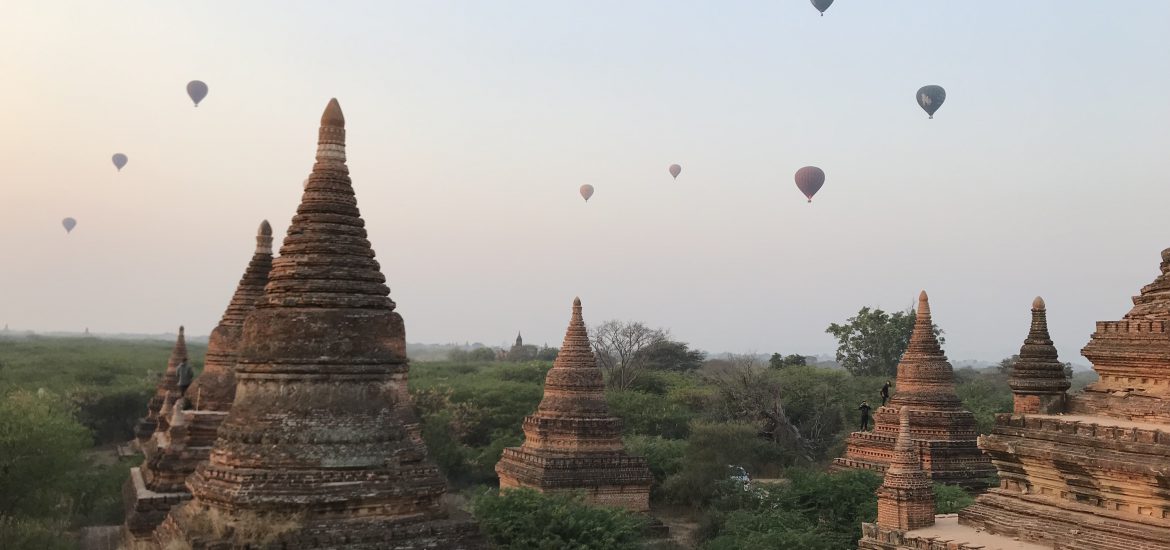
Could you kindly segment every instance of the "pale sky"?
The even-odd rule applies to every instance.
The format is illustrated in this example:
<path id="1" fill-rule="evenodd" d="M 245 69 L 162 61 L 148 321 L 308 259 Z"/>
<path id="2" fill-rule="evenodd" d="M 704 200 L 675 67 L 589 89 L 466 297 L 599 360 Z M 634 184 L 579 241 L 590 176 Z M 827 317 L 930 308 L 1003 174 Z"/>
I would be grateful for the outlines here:
<path id="1" fill-rule="evenodd" d="M 282 239 L 313 160 L 319 115 L 330 97 L 338 97 L 347 117 L 350 166 L 358 201 L 411 342 L 509 342 L 520 329 L 530 343 L 559 345 L 575 294 L 582 297 L 587 323 L 626 318 L 670 329 L 676 338 L 711 351 L 829 353 L 836 345 L 824 328 L 868 305 L 901 310 L 926 288 L 950 358 L 995 360 L 1017 351 L 1027 331 L 1030 299 L 1039 293 L 1048 302 L 1051 331 L 1064 360 L 1076 361 L 1097 320 L 1116 320 L 1128 310 L 1131 296 L 1156 276 L 1160 250 L 1170 246 L 1170 2 L 1081 0 L 932 2 L 839 0 L 820 18 L 807 0 L 741 1 L 123 2 L 0 0 L 0 322 L 21 329 L 160 333 L 184 324 L 197 336 L 215 326 L 252 252 L 255 227 L 266 217 Z M 793 172 L 806 164 L 824 168 L 828 181 L 810 206 L 794 186 Z M 945 86 L 948 99 L 931 121 L 913 99 L 926 83 Z M 185 84 L 195 78 L 207 82 L 211 93 L 197 109 L 186 99 Z M 586 182 L 597 188 L 587 205 L 576 192 Z M 120 174 L 109 159 L 119 151 L 130 159 Z M 79 221 L 69 236 L 59 222 L 68 215 Z M 671 162 L 684 167 L 676 182 L 666 172 Z"/>

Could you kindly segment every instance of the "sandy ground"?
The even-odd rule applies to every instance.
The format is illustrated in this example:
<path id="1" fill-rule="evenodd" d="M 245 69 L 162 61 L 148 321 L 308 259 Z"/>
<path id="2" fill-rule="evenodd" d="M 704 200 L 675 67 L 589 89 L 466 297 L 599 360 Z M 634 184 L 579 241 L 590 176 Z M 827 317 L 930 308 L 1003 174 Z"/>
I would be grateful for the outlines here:
<path id="1" fill-rule="evenodd" d="M 118 550 L 120 541 L 121 526 L 97 526 L 95 527 L 86 527 L 81 529 L 80 538 L 80 550 Z"/>
<path id="2" fill-rule="evenodd" d="M 694 534 L 698 527 L 698 515 L 693 509 L 683 506 L 679 507 L 673 506 L 660 506 L 651 510 L 651 514 L 665 524 L 669 530 L 669 539 L 680 549 L 692 549 L 697 548 L 694 539 Z"/>

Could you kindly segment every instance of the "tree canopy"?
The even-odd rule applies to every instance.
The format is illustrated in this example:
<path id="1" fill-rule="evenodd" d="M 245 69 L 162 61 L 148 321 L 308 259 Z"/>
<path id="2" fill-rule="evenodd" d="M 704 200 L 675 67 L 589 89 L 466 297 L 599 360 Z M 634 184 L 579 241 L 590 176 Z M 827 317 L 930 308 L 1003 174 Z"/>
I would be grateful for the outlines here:
<path id="1" fill-rule="evenodd" d="M 898 362 L 909 344 L 916 316 L 915 309 L 891 313 L 867 306 L 861 308 L 856 316 L 850 318 L 843 324 L 833 323 L 825 330 L 839 341 L 836 356 L 837 362 L 852 374 L 891 377 L 896 375 Z M 941 336 L 943 331 L 935 325 L 934 330 L 941 343 L 946 341 Z"/>

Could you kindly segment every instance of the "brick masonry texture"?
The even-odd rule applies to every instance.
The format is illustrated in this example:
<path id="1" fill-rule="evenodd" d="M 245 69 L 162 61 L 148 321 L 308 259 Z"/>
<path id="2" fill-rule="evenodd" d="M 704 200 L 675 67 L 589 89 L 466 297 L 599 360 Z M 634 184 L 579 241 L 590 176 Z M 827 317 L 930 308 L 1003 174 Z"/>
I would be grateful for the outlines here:
<path id="1" fill-rule="evenodd" d="M 553 368 L 547 374 L 543 398 L 535 414 L 526 417 L 523 423 L 525 441 L 520 448 L 506 448 L 496 468 L 501 488 L 528 487 L 541 491 L 584 490 L 588 501 L 601 505 L 618 506 L 639 512 L 649 511 L 649 494 L 652 478 L 645 459 L 626 454 L 621 438 L 621 420 L 609 414 L 601 370 L 596 364 L 583 319 L 581 301 L 575 298 L 568 329 Z"/>
<path id="2" fill-rule="evenodd" d="M 163 548 L 172 541 L 184 541 L 196 549 L 247 548 L 358 548 L 435 549 L 482 548 L 484 544 L 475 523 L 444 506 L 446 482 L 427 456 L 407 390 L 408 363 L 405 352 L 405 330 L 364 228 L 345 161 L 345 119 L 336 100 L 331 101 L 322 115 L 316 161 L 261 298 L 244 319 L 235 370 L 235 397 L 208 457 L 187 480 L 193 499 L 173 508 L 153 537 Z"/>
<path id="3" fill-rule="evenodd" d="M 922 462 L 922 467 L 934 481 L 979 489 L 995 470 L 978 448 L 974 415 L 962 408 L 954 387 L 953 370 L 934 334 L 928 296 L 921 292 L 911 341 L 897 368 L 896 390 L 887 405 L 877 408 L 874 414 L 874 429 L 870 432 L 853 432 L 847 440 L 845 456 L 834 461 L 833 469 L 855 468 L 884 473 L 893 457 L 895 443 L 900 427 L 899 412 L 904 406 L 911 409 L 910 436 Z"/>

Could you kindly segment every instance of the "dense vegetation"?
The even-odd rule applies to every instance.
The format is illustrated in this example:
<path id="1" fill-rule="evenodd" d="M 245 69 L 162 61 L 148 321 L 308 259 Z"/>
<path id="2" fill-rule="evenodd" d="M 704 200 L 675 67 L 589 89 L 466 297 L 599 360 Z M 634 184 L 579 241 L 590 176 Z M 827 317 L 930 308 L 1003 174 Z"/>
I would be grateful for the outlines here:
<path id="1" fill-rule="evenodd" d="M 140 459 L 117 459 L 111 445 L 131 439 L 133 424 L 145 413 L 145 404 L 169 356 L 172 344 L 161 340 L 101 340 L 94 338 L 51 338 L 23 336 L 0 336 L 0 539 L 7 548 L 70 548 L 76 544 L 66 533 L 80 526 L 117 524 L 122 520 L 121 486 Z M 194 364 L 202 366 L 203 346 L 188 345 Z"/>
<path id="2" fill-rule="evenodd" d="M 647 458 L 654 477 L 652 500 L 656 508 L 689 510 L 699 524 L 696 545 L 711 549 L 764 547 L 845 548 L 857 538 L 859 522 L 872 520 L 877 477 L 863 472 L 825 474 L 822 466 L 841 453 L 844 439 L 859 423 L 857 405 L 863 400 L 879 403 L 878 390 L 887 377 L 854 375 L 843 369 L 809 365 L 800 355 L 742 356 L 709 359 L 679 343 L 660 338 L 622 368 L 638 371 L 607 391 L 611 411 L 624 420 L 624 439 L 630 452 Z M 14 548 L 67 548 L 73 543 L 63 534 L 84 525 L 113 524 L 121 521 L 121 485 L 137 459 L 115 460 L 109 444 L 127 441 L 170 352 L 171 342 L 101 340 L 89 338 L 0 337 L 0 538 Z M 549 497 L 527 493 L 496 495 L 494 467 L 505 447 L 522 444 L 521 422 L 540 402 L 544 377 L 553 362 L 546 360 L 518 362 L 488 360 L 488 353 L 464 353 L 454 361 L 413 363 L 409 385 L 430 452 L 457 491 L 472 495 L 472 509 L 496 542 L 523 545 L 535 540 L 575 540 L 581 549 L 598 540 L 614 548 L 632 547 L 641 536 L 641 522 L 619 511 L 590 509 L 571 497 Z M 959 395 L 976 416 L 981 432 L 989 430 L 996 413 L 1011 409 L 1006 369 L 955 369 Z M 970 502 L 966 493 L 939 487 L 939 512 L 954 512 Z M 757 481 L 748 492 L 728 479 L 728 465 L 743 466 Z M 190 344 L 193 363 L 201 366 L 203 347 Z M 1092 375 L 1074 377 L 1074 389 L 1083 386 Z"/>

